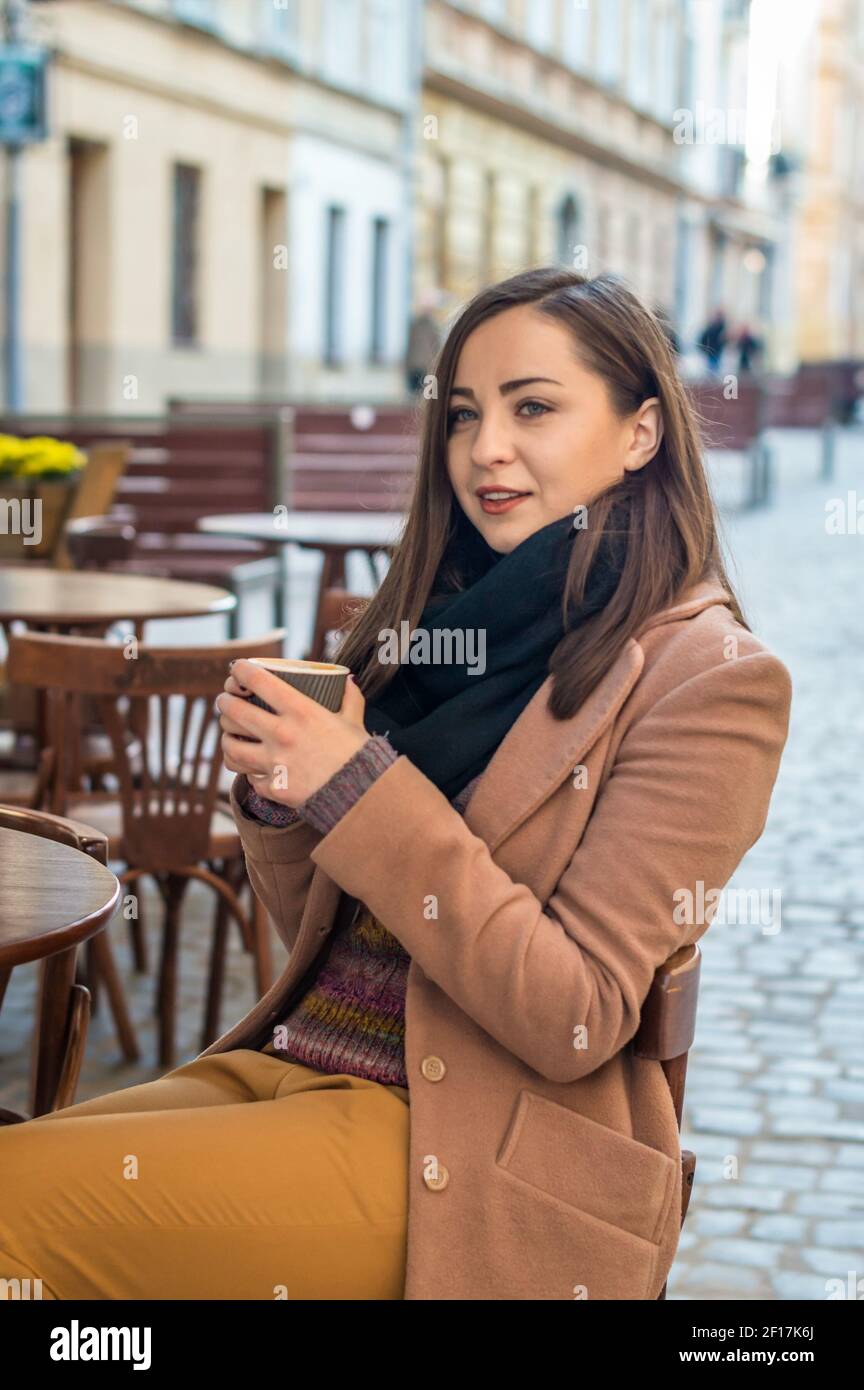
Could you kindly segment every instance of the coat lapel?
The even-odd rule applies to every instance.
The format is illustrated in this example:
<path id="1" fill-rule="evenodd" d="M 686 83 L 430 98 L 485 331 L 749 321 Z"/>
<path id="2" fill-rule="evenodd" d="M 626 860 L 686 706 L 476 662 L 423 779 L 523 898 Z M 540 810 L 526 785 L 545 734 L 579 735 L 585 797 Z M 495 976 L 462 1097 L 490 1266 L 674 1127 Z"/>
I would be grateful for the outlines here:
<path id="1" fill-rule="evenodd" d="M 547 677 L 500 744 L 479 781 L 466 807 L 465 821 L 471 831 L 484 840 L 493 852 L 573 770 L 611 721 L 639 677 L 644 659 L 640 645 L 631 637 L 611 669 L 571 719 L 557 721 L 548 711 L 548 700 L 553 678 Z"/>
<path id="2" fill-rule="evenodd" d="M 610 669 L 571 719 L 557 721 L 548 711 L 548 701 L 553 679 L 549 676 L 526 706 L 497 749 L 470 798 L 464 817 L 468 827 L 494 851 L 569 775 L 610 724 L 636 684 L 644 664 L 644 654 L 638 638 L 653 627 L 690 616 L 715 603 L 727 603 L 729 595 L 721 585 L 711 580 L 693 586 L 682 601 L 653 616 L 627 643 Z"/>

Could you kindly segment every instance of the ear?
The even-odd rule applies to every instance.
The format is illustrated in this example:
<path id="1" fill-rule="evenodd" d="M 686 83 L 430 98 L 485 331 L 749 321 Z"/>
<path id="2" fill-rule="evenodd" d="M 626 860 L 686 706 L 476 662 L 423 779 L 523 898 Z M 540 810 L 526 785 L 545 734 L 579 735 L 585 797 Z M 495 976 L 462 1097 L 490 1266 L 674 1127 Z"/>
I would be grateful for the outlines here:
<path id="1" fill-rule="evenodd" d="M 632 439 L 627 460 L 624 465 L 626 471 L 635 471 L 645 466 L 656 454 L 662 440 L 664 431 L 661 405 L 658 397 L 652 397 L 643 402 L 634 418 Z"/>

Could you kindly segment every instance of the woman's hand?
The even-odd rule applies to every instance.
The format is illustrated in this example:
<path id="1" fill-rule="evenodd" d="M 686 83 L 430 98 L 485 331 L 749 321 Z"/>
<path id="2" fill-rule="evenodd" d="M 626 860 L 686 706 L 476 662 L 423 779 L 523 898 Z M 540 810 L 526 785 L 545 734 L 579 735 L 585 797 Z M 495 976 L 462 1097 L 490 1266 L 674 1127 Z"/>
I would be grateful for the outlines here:
<path id="1" fill-rule="evenodd" d="M 225 691 L 215 701 L 223 731 L 221 742 L 225 766 L 229 771 L 245 774 L 257 792 L 271 800 L 295 808 L 321 788 L 337 770 L 347 762 L 370 737 L 363 724 L 365 699 L 349 677 L 341 710 L 334 714 L 268 671 L 248 661 L 239 658 L 225 683 Z M 276 713 L 271 713 L 252 704 L 241 695 L 243 690 L 261 697 Z"/>

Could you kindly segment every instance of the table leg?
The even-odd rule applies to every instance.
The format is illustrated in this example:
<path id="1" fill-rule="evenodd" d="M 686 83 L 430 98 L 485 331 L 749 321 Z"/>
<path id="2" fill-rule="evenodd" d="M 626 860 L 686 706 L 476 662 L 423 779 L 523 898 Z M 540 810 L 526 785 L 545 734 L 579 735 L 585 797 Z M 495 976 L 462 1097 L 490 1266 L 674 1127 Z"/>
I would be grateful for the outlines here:
<path id="1" fill-rule="evenodd" d="M 32 1099 L 31 1111 L 33 1116 L 48 1113 L 52 1107 L 63 1067 L 66 1048 L 72 987 L 75 981 L 77 947 L 72 947 L 42 960 L 40 994 L 36 1017 L 35 1045 L 33 1051 Z"/>
<path id="2" fill-rule="evenodd" d="M 323 559 L 318 591 L 311 649 L 309 660 L 323 660 L 324 641 L 326 633 L 324 626 L 324 599 L 326 591 L 331 588 L 346 588 L 346 569 L 345 564 L 346 546 L 323 546 Z"/>

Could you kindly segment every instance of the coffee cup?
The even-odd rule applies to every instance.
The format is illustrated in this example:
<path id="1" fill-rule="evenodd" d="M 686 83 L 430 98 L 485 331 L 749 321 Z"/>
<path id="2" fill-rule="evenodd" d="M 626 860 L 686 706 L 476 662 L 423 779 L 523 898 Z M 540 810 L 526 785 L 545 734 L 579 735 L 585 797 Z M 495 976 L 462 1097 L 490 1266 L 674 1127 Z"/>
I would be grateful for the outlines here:
<path id="1" fill-rule="evenodd" d="M 272 673 L 308 697 L 332 712 L 338 712 L 342 706 L 349 668 L 331 663 L 272 657 L 253 657 L 248 659 L 251 663 Z M 255 694 L 246 697 L 252 703 L 272 713 L 273 708 Z"/>

